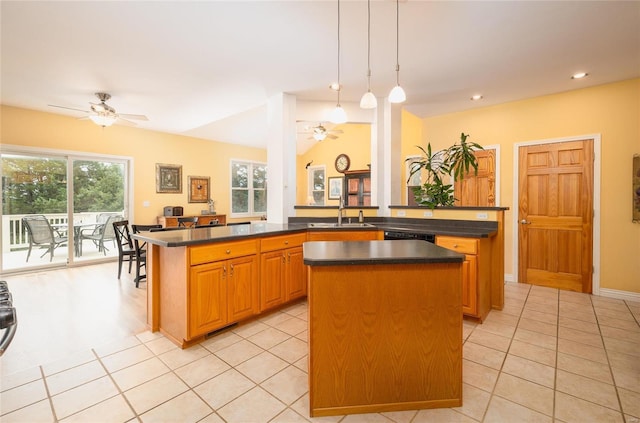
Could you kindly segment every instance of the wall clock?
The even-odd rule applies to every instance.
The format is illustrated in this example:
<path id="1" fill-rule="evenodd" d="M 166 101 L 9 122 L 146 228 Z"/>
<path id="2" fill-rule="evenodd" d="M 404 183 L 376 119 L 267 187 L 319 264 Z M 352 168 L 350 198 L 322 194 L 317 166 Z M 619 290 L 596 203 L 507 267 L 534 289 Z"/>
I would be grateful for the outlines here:
<path id="1" fill-rule="evenodd" d="M 348 155 L 344 154 L 339 154 L 336 158 L 335 163 L 335 167 L 338 172 L 343 173 L 349 169 L 350 165 L 350 159 Z"/>

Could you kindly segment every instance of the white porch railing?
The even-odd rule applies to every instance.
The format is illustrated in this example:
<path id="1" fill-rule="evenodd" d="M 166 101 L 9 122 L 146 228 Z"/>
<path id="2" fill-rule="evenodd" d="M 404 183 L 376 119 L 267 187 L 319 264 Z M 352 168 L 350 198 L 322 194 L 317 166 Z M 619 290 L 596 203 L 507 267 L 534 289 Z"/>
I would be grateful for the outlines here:
<path id="1" fill-rule="evenodd" d="M 2 251 L 7 252 L 28 248 L 29 244 L 27 230 L 23 225 L 22 218 L 29 215 L 20 214 L 22 215 L 2 215 Z M 95 222 L 97 217 L 101 212 L 88 212 L 86 213 L 78 213 L 74 214 L 74 219 L 75 223 L 82 223 Z M 66 213 L 60 213 L 58 214 L 47 214 L 45 215 L 51 224 L 68 224 L 68 217 Z"/>

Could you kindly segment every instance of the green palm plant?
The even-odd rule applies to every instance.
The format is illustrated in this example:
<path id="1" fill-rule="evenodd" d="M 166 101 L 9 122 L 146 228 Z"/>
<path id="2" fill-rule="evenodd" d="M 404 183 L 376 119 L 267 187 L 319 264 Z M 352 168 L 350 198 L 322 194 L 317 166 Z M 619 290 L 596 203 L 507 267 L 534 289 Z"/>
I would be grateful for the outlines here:
<path id="1" fill-rule="evenodd" d="M 429 142 L 426 150 L 418 146 L 424 155 L 419 160 L 407 159 L 412 161 L 409 179 L 423 168 L 426 172 L 426 178 L 424 184 L 413 189 L 416 201 L 420 205 L 432 208 L 439 206 L 453 206 L 455 199 L 453 195 L 453 185 L 444 183 L 443 177 L 453 174 L 454 181 L 462 180 L 472 167 L 477 175 L 478 162 L 473 152 L 484 148 L 476 143 L 467 141 L 469 135 L 461 133 L 460 143 L 451 146 L 445 150 L 441 150 L 434 153 Z"/>

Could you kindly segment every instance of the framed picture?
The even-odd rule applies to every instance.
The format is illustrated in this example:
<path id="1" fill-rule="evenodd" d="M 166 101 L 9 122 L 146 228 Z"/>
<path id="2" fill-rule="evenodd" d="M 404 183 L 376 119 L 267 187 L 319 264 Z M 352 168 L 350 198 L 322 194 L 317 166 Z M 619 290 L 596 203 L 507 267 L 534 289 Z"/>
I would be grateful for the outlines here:
<path id="1" fill-rule="evenodd" d="M 343 177 L 328 177 L 328 188 L 329 186 L 328 198 L 331 200 L 339 200 L 343 192 Z"/>
<path id="2" fill-rule="evenodd" d="M 188 176 L 188 187 L 189 185 L 188 202 L 191 203 L 207 203 L 209 199 L 209 188 L 210 178 L 202 176 Z"/>
<path id="3" fill-rule="evenodd" d="M 156 163 L 156 193 L 182 193 L 182 165 L 177 165 Z"/>

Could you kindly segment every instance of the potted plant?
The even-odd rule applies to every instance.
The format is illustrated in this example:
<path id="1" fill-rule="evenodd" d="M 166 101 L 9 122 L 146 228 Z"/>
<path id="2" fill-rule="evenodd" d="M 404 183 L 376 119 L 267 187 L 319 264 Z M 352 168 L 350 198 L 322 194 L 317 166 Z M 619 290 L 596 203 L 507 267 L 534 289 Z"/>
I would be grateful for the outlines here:
<path id="1" fill-rule="evenodd" d="M 440 206 L 453 206 L 455 199 L 453 195 L 453 185 L 445 183 L 443 179 L 448 175 L 453 175 L 454 181 L 462 180 L 472 167 L 476 175 L 478 164 L 473 151 L 484 149 L 478 143 L 467 142 L 468 134 L 461 133 L 460 144 L 454 144 L 448 148 L 433 153 L 429 142 L 426 150 L 419 146 L 417 147 L 423 152 L 424 156 L 418 160 L 413 159 L 406 159 L 412 161 L 409 179 L 423 168 L 426 172 L 426 179 L 422 186 L 418 186 L 413 189 L 417 204 L 433 208 Z"/>

